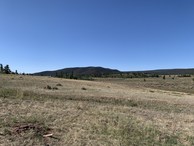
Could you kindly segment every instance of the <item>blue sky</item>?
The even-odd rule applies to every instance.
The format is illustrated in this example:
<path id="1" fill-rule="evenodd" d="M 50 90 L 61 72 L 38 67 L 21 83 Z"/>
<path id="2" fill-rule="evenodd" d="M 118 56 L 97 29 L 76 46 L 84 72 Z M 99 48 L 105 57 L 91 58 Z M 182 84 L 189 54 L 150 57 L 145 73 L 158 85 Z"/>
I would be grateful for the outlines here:
<path id="1" fill-rule="evenodd" d="M 117 69 L 125 71 L 136 70 L 143 70 L 167 68 L 194 68 L 194 0 L 0 0 L 0 63 L 9 64 L 13 71 L 16 69 L 20 72 L 25 72 L 30 73 L 47 70 L 54 70 L 68 67 L 87 66 L 100 66 Z"/>

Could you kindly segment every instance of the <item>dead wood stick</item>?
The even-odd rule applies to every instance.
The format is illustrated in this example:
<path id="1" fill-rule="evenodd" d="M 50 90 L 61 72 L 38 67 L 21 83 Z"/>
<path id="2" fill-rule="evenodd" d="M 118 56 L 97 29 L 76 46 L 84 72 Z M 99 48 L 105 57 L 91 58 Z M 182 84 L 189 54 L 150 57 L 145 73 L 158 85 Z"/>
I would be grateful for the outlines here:
<path id="1" fill-rule="evenodd" d="M 47 135 L 43 135 L 43 137 L 52 137 L 54 135 L 52 134 L 45 134 Z"/>

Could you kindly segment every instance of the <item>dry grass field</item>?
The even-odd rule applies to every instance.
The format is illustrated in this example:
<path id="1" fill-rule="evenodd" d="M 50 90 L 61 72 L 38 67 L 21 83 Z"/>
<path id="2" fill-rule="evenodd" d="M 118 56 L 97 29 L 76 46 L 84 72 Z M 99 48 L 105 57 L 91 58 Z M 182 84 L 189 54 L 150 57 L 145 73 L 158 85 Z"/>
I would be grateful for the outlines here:
<path id="1" fill-rule="evenodd" d="M 142 146 L 177 146 L 194 145 L 194 81 L 190 78 L 175 78 L 175 81 L 169 77 L 165 80 L 158 78 L 150 78 L 145 81 L 142 79 L 98 79 L 95 81 L 87 81 L 73 80 L 45 77 L 5 75 L 0 75 L 0 145 L 3 146 Z"/>

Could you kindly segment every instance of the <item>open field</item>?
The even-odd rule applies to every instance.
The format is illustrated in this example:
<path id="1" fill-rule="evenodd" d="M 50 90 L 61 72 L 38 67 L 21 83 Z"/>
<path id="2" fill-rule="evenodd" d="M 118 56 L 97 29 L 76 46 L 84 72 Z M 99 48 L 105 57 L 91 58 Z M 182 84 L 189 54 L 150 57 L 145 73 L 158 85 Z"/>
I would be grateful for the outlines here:
<path id="1" fill-rule="evenodd" d="M 73 80 L 45 77 L 24 76 L 4 75 L 0 75 L 0 145 L 5 146 L 29 146 L 33 145 L 40 146 L 46 145 L 53 146 L 123 146 L 155 145 L 168 146 L 178 145 L 180 146 L 187 145 L 194 145 L 194 83 L 191 78 L 177 78 L 174 80 L 167 78 L 166 80 L 150 78 L 144 82 L 143 79 L 97 79 L 97 81 L 87 81 Z"/>
<path id="2" fill-rule="evenodd" d="M 128 79 L 122 78 L 124 79 L 110 78 L 97 78 L 96 81 L 107 82 L 119 84 L 125 85 L 131 88 L 139 88 L 143 89 L 144 88 L 157 89 L 169 91 L 173 91 L 182 92 L 190 94 L 194 94 L 194 76 L 188 77 L 180 77 L 172 75 L 173 76 L 166 76 L 166 77 L 165 81 L 162 77 L 158 78 L 145 78 L 145 81 L 144 78 L 138 78 Z"/>

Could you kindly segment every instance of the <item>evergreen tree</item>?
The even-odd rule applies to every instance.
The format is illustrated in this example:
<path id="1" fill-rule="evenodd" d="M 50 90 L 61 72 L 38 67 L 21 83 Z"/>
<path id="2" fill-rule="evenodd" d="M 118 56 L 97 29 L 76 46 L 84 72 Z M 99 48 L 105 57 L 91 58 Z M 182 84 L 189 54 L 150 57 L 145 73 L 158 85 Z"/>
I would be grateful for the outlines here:
<path id="1" fill-rule="evenodd" d="M 9 69 L 9 65 L 7 65 L 4 67 L 4 71 L 6 74 L 10 74 L 11 72 L 10 67 Z"/>
<path id="2" fill-rule="evenodd" d="M 4 65 L 0 64 L 0 72 L 3 72 L 3 66 Z"/>
<path id="3" fill-rule="evenodd" d="M 15 74 L 18 75 L 18 71 L 16 69 Z"/>

